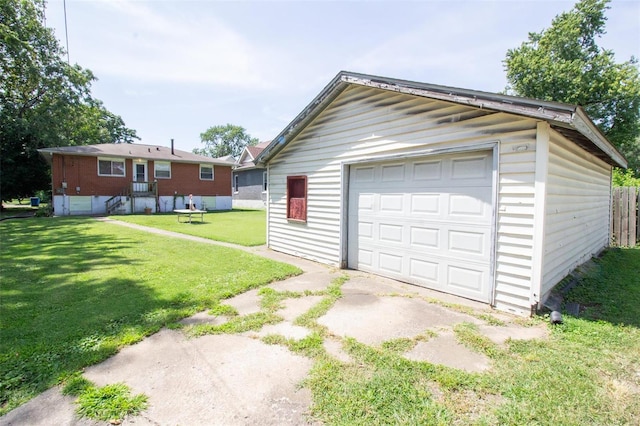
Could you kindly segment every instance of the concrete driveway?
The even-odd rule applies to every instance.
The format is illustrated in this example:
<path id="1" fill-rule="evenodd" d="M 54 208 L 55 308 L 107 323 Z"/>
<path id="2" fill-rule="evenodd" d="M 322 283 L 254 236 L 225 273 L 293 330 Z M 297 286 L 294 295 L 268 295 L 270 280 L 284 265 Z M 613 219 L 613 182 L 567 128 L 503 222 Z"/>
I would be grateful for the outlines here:
<path id="1" fill-rule="evenodd" d="M 282 322 L 264 327 L 260 330 L 238 334 L 188 337 L 183 330 L 165 329 L 137 344 L 125 348 L 108 360 L 86 369 L 84 375 L 99 386 L 123 381 L 136 393 L 143 393 L 149 397 L 149 407 L 141 415 L 125 419 L 123 425 L 259 425 L 316 424 L 309 414 L 313 395 L 302 385 L 314 363 L 312 359 L 294 354 L 283 346 L 263 343 L 262 337 L 275 334 L 294 339 L 304 338 L 311 330 L 293 324 L 294 320 L 320 302 L 324 296 L 316 294 L 303 297 L 286 299 L 277 314 L 283 318 Z M 492 311 L 485 305 L 357 271 L 342 271 L 261 248 L 245 250 L 299 266 L 305 271 L 303 275 L 269 285 L 276 291 L 320 291 L 326 289 L 334 278 L 346 273 L 350 278 L 342 286 L 343 295 L 318 322 L 329 329 L 331 337 L 325 338 L 324 347 L 329 354 L 344 362 L 351 362 L 349 355 L 342 350 L 342 338 L 351 337 L 365 344 L 376 346 L 387 340 L 404 337 L 412 338 L 430 331 L 431 338 L 422 340 L 405 355 L 408 359 L 442 364 L 477 373 L 493 368 L 489 359 L 457 342 L 452 330 L 455 325 L 464 322 L 476 324 L 483 333 L 499 345 L 510 339 L 545 338 L 546 327 L 522 327 L 515 324 L 516 317 Z M 73 399 L 62 395 L 56 386 L 0 418 L 0 425 L 91 425 L 104 424 L 75 417 Z M 243 315 L 260 311 L 260 295 L 254 290 L 225 301 Z M 185 330 L 192 324 L 225 322 L 226 318 L 214 317 L 204 312 L 184 320 Z M 500 326 L 489 325 L 481 314 L 488 314 L 504 323 Z M 442 302 L 470 308 L 469 313 L 444 307 Z"/>

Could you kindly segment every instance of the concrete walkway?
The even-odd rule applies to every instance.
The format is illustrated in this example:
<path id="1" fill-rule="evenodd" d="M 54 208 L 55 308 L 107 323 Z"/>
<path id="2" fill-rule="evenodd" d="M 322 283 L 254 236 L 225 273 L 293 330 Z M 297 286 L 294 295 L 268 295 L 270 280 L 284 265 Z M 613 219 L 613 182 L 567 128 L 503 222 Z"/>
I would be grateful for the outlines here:
<path id="1" fill-rule="evenodd" d="M 165 329 L 137 344 L 125 348 L 108 360 L 86 369 L 85 376 L 99 386 L 123 381 L 136 393 L 143 393 L 149 397 L 149 408 L 139 416 L 124 419 L 123 425 L 259 425 L 316 424 L 308 415 L 312 400 L 311 392 L 300 385 L 313 366 L 313 360 L 290 352 L 284 346 L 264 344 L 260 339 L 267 335 L 279 335 L 293 339 L 303 339 L 311 330 L 293 324 L 295 320 L 322 300 L 322 295 L 286 299 L 277 314 L 284 319 L 280 323 L 263 327 L 260 331 L 229 335 L 210 335 L 190 339 L 183 331 Z M 523 327 L 518 325 L 515 317 L 490 310 L 486 305 L 357 271 L 344 271 L 269 250 L 264 247 L 247 248 L 103 218 L 99 220 L 167 236 L 235 248 L 298 266 L 305 272 L 301 275 L 268 286 L 277 291 L 324 291 L 334 278 L 346 273 L 350 277 L 342 287 L 343 295 L 318 322 L 328 328 L 331 336 L 323 342 L 327 353 L 346 363 L 352 360 L 342 348 L 342 337 L 352 337 L 365 344 L 377 346 L 390 339 L 424 337 L 404 356 L 408 359 L 442 364 L 473 372 L 481 372 L 493 368 L 489 359 L 459 343 L 452 329 L 462 322 L 475 324 L 483 334 L 500 346 L 510 339 L 546 338 L 546 327 Z M 93 425 L 102 424 L 75 417 L 73 398 L 62 396 L 59 388 L 53 388 L 0 418 L 0 425 Z M 225 301 L 243 315 L 260 311 L 260 295 L 254 290 Z M 182 321 L 187 326 L 202 323 L 220 324 L 228 319 L 203 312 Z M 464 306 L 470 313 L 444 307 L 432 300 Z M 503 322 L 501 326 L 489 325 L 485 320 L 487 314 Z"/>

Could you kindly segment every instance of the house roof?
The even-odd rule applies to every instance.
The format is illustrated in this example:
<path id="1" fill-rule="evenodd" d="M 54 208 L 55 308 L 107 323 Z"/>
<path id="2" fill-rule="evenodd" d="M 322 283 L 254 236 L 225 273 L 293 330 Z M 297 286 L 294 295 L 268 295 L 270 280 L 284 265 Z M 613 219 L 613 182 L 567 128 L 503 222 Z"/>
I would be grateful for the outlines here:
<path id="1" fill-rule="evenodd" d="M 251 169 L 256 167 L 255 160 L 259 155 L 272 141 L 265 141 L 253 146 L 246 146 L 243 151 L 239 158 L 235 170 L 244 170 Z"/>
<path id="2" fill-rule="evenodd" d="M 254 159 L 269 145 L 271 141 L 265 141 L 267 142 L 262 142 L 254 146 L 249 146 L 245 147 L 245 148 L 251 156 L 253 160 Z"/>
<path id="3" fill-rule="evenodd" d="M 478 108 L 518 115 L 549 122 L 554 129 L 575 143 L 613 166 L 620 167 L 627 167 L 627 162 L 623 155 L 613 146 L 591 120 L 580 106 L 493 93 L 382 77 L 345 71 L 341 71 L 333 79 L 307 106 L 255 159 L 255 163 L 266 163 L 272 158 L 302 131 L 310 122 L 348 87 L 354 85 L 373 88 L 472 106 Z"/>
<path id="4" fill-rule="evenodd" d="M 95 145 L 89 145 L 62 147 L 45 148 L 37 150 L 42 154 L 61 154 L 81 156 L 126 158 L 165 161 L 188 163 L 204 163 L 225 166 L 232 166 L 234 163 L 233 159 L 207 157 L 167 147 L 154 145 L 134 144 L 99 144 Z"/>

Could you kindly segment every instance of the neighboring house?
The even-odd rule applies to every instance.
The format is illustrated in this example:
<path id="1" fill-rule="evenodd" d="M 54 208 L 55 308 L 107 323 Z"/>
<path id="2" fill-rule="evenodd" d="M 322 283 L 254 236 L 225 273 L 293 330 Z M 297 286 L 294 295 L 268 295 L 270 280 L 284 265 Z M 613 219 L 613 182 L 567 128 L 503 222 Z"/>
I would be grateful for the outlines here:
<path id="1" fill-rule="evenodd" d="M 580 107 L 562 104 L 346 72 L 340 72 L 322 91 L 263 151 L 255 162 L 266 165 L 269 177 L 267 235 L 269 248 L 341 267 L 366 271 L 490 304 L 501 310 L 527 316 L 544 302 L 552 288 L 575 268 L 608 246 L 612 167 L 626 167 L 626 160 L 607 140 Z"/>
<path id="2" fill-rule="evenodd" d="M 233 208 L 265 208 L 266 202 L 267 180 L 266 171 L 264 167 L 255 165 L 254 161 L 262 151 L 271 142 L 263 142 L 254 146 L 249 146 L 245 147 L 233 171 Z"/>
<path id="3" fill-rule="evenodd" d="M 184 208 L 188 205 L 190 194 L 196 208 L 210 210 L 231 210 L 231 177 L 232 161 L 215 159 L 167 147 L 137 144 L 101 144 L 94 145 L 48 148 L 38 150 L 52 166 L 52 188 L 54 215 L 123 214 L 143 211 L 147 208 L 158 213 Z"/>

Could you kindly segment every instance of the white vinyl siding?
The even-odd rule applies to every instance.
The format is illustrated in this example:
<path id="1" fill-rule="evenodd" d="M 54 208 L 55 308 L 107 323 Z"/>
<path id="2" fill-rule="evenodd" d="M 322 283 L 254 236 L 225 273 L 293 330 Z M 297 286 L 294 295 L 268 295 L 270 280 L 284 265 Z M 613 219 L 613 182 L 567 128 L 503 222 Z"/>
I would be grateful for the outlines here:
<path id="1" fill-rule="evenodd" d="M 341 236 L 342 220 L 343 164 L 367 159 L 373 161 L 391 156 L 428 154 L 429 150 L 451 148 L 467 149 L 480 144 L 499 143 L 499 168 L 496 251 L 495 302 L 501 309 L 529 315 L 532 259 L 536 124 L 534 120 L 460 105 L 374 89 L 353 86 L 344 91 L 269 163 L 269 196 L 268 239 L 270 247 L 276 250 L 334 265 L 341 265 L 343 250 Z M 289 223 L 286 219 L 286 175 L 308 175 L 308 193 L 307 224 Z"/>
<path id="2" fill-rule="evenodd" d="M 608 246 L 609 238 L 609 220 L 611 189 L 611 167 L 599 159 L 581 149 L 555 132 L 551 132 L 547 181 L 543 272 L 541 294 L 545 295 L 560 281 L 574 269 Z"/>
<path id="3" fill-rule="evenodd" d="M 527 130 L 501 135 L 499 171 L 497 235 L 495 288 L 494 303 L 497 308 L 519 314 L 529 314 L 531 305 L 531 290 L 533 270 L 533 260 L 535 181 L 536 131 L 536 123 L 531 121 Z"/>

